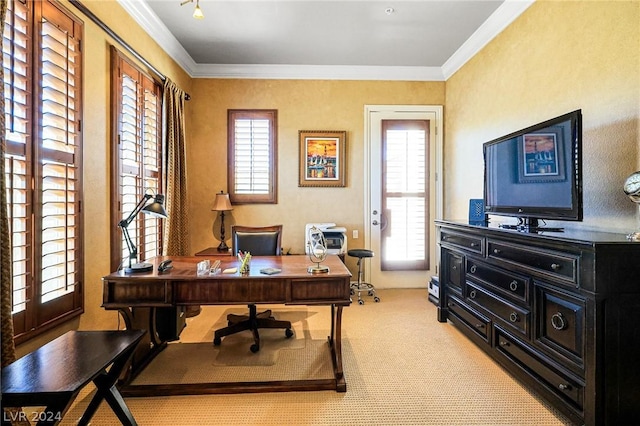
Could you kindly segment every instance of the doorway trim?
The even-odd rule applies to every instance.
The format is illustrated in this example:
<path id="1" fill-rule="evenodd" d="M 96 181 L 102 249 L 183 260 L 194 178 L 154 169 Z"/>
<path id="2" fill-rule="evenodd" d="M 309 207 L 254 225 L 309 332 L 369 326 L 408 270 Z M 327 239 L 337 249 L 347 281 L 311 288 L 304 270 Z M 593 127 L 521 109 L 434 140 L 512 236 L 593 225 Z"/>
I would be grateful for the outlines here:
<path id="1" fill-rule="evenodd" d="M 435 214 L 431 221 L 442 219 L 444 210 L 443 201 L 443 105 L 364 105 L 364 112 L 364 168 L 364 241 L 365 247 L 369 247 L 371 243 L 372 224 L 371 219 L 371 174 L 372 166 L 370 162 L 371 156 L 371 130 L 372 114 L 377 113 L 405 113 L 410 112 L 431 113 L 435 115 L 434 160 L 434 166 L 435 190 L 429 202 L 435 202 L 434 210 Z M 439 271 L 440 258 L 438 249 L 433 250 L 435 263 L 431 268 L 435 271 Z M 365 269 L 366 276 L 371 276 L 370 262 L 366 262 Z M 432 233 L 434 242 L 437 237 L 436 233 Z"/>

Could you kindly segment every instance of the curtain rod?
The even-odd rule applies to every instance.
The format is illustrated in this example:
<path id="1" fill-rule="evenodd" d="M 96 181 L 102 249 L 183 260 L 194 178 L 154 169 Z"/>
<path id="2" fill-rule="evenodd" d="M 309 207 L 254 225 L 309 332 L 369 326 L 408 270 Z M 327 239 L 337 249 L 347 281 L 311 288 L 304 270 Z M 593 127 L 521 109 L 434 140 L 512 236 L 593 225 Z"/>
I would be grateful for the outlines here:
<path id="1" fill-rule="evenodd" d="M 109 27 L 87 8 L 78 0 L 68 0 L 72 4 L 110 36 L 126 49 L 132 55 L 146 66 L 164 82 L 167 78 L 136 51 L 125 41 Z M 190 95 L 185 92 L 185 99 L 190 101 Z"/>

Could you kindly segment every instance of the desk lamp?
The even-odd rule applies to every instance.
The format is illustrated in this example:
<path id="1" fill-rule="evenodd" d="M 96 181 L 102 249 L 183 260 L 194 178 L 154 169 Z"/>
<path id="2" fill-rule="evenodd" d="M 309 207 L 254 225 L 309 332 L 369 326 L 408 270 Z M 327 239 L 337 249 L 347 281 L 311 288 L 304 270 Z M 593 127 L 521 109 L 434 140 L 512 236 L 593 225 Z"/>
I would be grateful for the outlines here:
<path id="1" fill-rule="evenodd" d="M 124 273 L 130 273 L 147 272 L 153 270 L 153 265 L 149 263 L 137 263 L 137 248 L 132 241 L 127 228 L 140 212 L 156 217 L 162 218 L 166 218 L 167 214 L 163 206 L 165 195 L 158 194 L 154 196 L 150 194 L 144 194 L 143 198 L 139 202 L 127 218 L 120 221 L 118 225 L 122 230 L 129 253 L 129 259 L 128 266 L 124 268 Z M 153 197 L 154 201 L 148 204 L 146 203 Z"/>
<path id="2" fill-rule="evenodd" d="M 225 229 L 224 222 L 225 212 L 233 210 L 233 208 L 230 202 L 229 194 L 224 194 L 222 190 L 216 195 L 214 203 L 213 211 L 221 211 L 221 228 L 220 237 L 221 241 L 217 249 L 220 252 L 228 252 L 230 248 L 226 245 L 225 238 Z"/>

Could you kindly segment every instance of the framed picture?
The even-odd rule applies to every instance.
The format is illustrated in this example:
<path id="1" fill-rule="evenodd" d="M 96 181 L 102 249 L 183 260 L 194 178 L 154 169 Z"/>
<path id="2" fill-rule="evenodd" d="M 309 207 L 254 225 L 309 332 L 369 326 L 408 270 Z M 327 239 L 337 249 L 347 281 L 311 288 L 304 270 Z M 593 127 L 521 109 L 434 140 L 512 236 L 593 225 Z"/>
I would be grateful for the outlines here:
<path id="1" fill-rule="evenodd" d="M 346 157 L 346 131 L 324 131 L 303 130 L 299 132 L 299 187 L 346 187 L 345 169 Z"/>
<path id="2" fill-rule="evenodd" d="M 550 129 L 542 133 L 532 133 L 523 135 L 522 141 L 518 141 L 518 177 L 520 183 L 530 183 L 563 181 L 566 179 L 565 172 L 565 161 L 561 129 L 557 131 Z"/>

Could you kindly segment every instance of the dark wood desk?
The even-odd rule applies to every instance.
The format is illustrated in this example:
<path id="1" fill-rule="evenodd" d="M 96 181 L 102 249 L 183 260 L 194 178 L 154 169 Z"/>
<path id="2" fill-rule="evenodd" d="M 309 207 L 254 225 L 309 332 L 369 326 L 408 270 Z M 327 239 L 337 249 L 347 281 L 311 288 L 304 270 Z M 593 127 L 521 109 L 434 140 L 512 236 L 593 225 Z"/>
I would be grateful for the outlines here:
<path id="1" fill-rule="evenodd" d="M 129 375 L 122 390 L 123 395 L 132 396 L 228 393 L 276 391 L 331 390 L 346 392 L 346 383 L 343 370 L 341 346 L 341 324 L 343 307 L 350 305 L 350 272 L 337 256 L 329 256 L 323 264 L 329 266 L 330 272 L 326 274 L 309 274 L 306 267 L 313 265 L 306 255 L 287 256 L 253 256 L 251 263 L 251 270 L 248 275 L 230 274 L 221 274 L 210 276 L 197 276 L 196 265 L 204 257 L 171 257 L 173 268 L 164 273 L 157 273 L 157 265 L 169 257 L 159 257 L 149 261 L 155 264 L 152 272 L 133 275 L 116 272 L 103 278 L 103 308 L 120 310 L 128 329 L 143 328 L 150 330 L 146 344 L 141 344 L 133 359 Z M 155 309 L 177 306 L 202 305 L 245 305 L 250 303 L 258 304 L 313 305 L 328 305 L 331 310 L 331 334 L 328 339 L 334 370 L 334 378 L 269 382 L 231 383 L 207 383 L 152 385 L 130 385 L 131 380 L 167 345 L 155 330 Z M 207 257 L 213 261 L 220 260 L 222 269 L 236 267 L 238 262 L 234 257 L 222 255 Z M 261 274 L 260 270 L 267 267 L 278 268 L 283 271 L 274 275 Z"/>
<path id="2" fill-rule="evenodd" d="M 95 413 L 103 399 L 109 404 L 123 425 L 135 425 L 136 423 L 115 384 L 144 333 L 141 329 L 129 331 L 70 331 L 10 364 L 2 369 L 2 407 L 45 407 L 44 410 L 15 412 L 3 412 L 2 425 L 21 420 L 36 421 L 38 425 L 54 425 L 59 423 L 82 388 L 92 380 L 98 389 L 78 424 L 86 425 Z"/>

